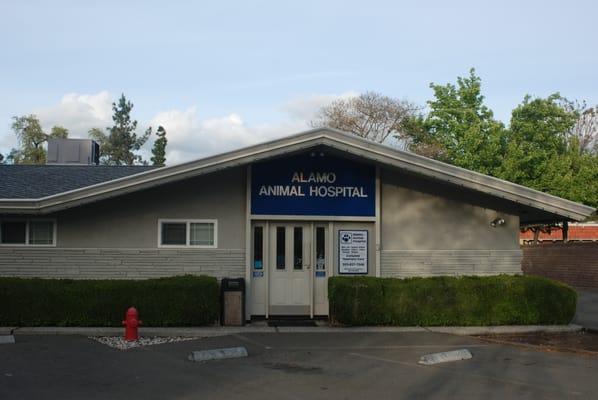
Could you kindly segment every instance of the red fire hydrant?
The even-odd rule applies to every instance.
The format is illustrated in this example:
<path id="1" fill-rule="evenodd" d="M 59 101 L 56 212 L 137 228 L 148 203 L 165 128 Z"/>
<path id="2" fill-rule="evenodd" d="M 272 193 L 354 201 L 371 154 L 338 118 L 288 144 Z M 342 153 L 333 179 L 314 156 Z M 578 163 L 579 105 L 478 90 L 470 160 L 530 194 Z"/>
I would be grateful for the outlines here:
<path id="1" fill-rule="evenodd" d="M 142 321 L 138 319 L 138 310 L 134 307 L 130 307 L 126 312 L 125 320 L 121 322 L 125 327 L 125 341 L 135 341 L 139 339 L 138 330 L 138 326 L 142 325 Z"/>

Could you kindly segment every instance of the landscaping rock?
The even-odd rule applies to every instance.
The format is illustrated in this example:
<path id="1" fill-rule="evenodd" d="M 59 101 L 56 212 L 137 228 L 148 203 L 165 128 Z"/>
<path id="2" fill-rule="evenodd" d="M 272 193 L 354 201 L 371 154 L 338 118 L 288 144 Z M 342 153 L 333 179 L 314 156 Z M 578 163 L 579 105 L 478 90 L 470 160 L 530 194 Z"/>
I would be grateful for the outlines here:
<path id="1" fill-rule="evenodd" d="M 121 336 L 93 336 L 89 338 L 101 343 L 120 350 L 126 350 L 139 347 L 162 344 L 193 340 L 198 338 L 176 336 L 172 337 L 142 337 L 138 340 L 134 341 L 127 341 Z"/>

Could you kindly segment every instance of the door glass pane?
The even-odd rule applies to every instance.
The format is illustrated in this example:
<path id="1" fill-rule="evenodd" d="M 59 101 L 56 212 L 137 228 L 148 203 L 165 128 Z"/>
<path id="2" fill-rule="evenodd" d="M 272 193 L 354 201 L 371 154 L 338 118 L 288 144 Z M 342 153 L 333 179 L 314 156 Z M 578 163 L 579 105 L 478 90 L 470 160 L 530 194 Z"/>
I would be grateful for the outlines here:
<path id="1" fill-rule="evenodd" d="M 49 245 L 53 244 L 53 240 L 54 226 L 52 221 L 31 221 L 29 229 L 29 243 L 35 245 Z"/>
<path id="2" fill-rule="evenodd" d="M 293 265 L 295 270 L 301 270 L 303 267 L 303 227 L 294 227 L 293 244 Z"/>
<path id="3" fill-rule="evenodd" d="M 164 245 L 186 245 L 186 223 L 163 223 L 161 233 L 161 243 Z"/>
<path id="4" fill-rule="evenodd" d="M 317 227 L 316 230 L 316 270 L 325 270 L 326 268 L 325 262 L 326 258 L 325 247 L 325 227 Z"/>
<path id="5" fill-rule="evenodd" d="M 214 246 L 214 223 L 190 223 L 190 245 L 195 246 Z"/>
<path id="6" fill-rule="evenodd" d="M 1 242 L 4 244 L 25 244 L 26 238 L 26 221 L 5 221 L 7 222 L 2 222 L 0 236 L 1 234 Z"/>
<path id="7" fill-rule="evenodd" d="M 285 251 L 286 243 L 285 227 L 277 227 L 276 230 L 276 269 L 283 270 L 285 269 L 286 261 L 285 259 L 286 257 Z"/>
<path id="8" fill-rule="evenodd" d="M 254 269 L 263 269 L 263 228 L 260 226 L 256 226 L 254 229 L 254 233 L 253 240 L 254 238 L 253 259 L 253 263 Z"/>

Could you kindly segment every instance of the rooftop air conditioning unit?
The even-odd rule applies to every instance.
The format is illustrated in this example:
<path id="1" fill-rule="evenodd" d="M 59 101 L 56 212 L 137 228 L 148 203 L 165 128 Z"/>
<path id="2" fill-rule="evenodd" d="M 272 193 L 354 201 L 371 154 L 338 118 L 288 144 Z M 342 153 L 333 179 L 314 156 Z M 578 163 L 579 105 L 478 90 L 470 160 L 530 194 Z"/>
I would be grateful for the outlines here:
<path id="1" fill-rule="evenodd" d="M 66 139 L 48 138 L 48 149 L 46 163 L 56 165 L 99 165 L 99 145 L 94 140 L 88 139 Z"/>

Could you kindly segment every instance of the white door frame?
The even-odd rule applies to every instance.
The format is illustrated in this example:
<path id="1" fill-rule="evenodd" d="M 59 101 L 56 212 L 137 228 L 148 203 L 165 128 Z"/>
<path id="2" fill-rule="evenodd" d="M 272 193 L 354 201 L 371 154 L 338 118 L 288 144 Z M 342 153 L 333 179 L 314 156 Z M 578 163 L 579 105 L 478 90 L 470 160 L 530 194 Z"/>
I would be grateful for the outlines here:
<path id="1" fill-rule="evenodd" d="M 282 314 L 293 314 L 297 313 L 297 315 L 308 314 L 313 318 L 313 269 L 312 269 L 314 257 L 313 236 L 313 223 L 306 221 L 273 221 L 269 225 L 267 237 L 268 242 L 268 273 L 266 290 L 268 298 L 266 305 L 267 309 L 266 315 L 267 319 L 273 312 L 273 307 L 289 307 L 284 311 L 279 312 Z M 285 289 L 288 294 L 291 304 L 272 304 L 274 279 L 276 275 L 280 275 L 281 282 L 291 285 Z M 285 268 L 279 272 L 276 268 L 277 264 L 275 243 L 278 228 L 284 228 L 285 236 Z M 298 227 L 302 228 L 302 267 L 299 271 L 294 268 L 294 230 Z M 300 299 L 304 299 L 305 303 L 299 300 L 299 304 L 292 304 L 297 298 L 291 297 L 298 293 L 292 291 L 297 288 L 296 284 L 302 285 L 302 281 L 305 285 L 307 292 L 299 292 Z M 305 312 L 292 310 L 293 307 L 299 308 L 305 306 Z M 275 289 L 280 290 L 280 286 Z"/>
<path id="2" fill-rule="evenodd" d="M 300 314 L 312 318 L 316 315 L 328 315 L 328 307 L 322 307 L 322 294 L 326 299 L 327 285 L 322 283 L 328 282 L 328 278 L 335 275 L 334 228 L 336 224 L 332 221 L 286 221 L 278 220 L 272 221 L 256 220 L 251 222 L 249 231 L 251 235 L 250 268 L 251 281 L 247 293 L 253 301 L 250 305 L 250 314 L 255 315 L 264 315 L 267 320 L 274 313 L 271 307 L 272 272 L 276 263 L 273 237 L 277 226 L 285 226 L 285 256 L 290 258 L 284 261 L 292 263 L 286 268 L 293 268 L 292 262 L 293 256 L 293 228 L 299 226 L 303 227 L 304 266 L 307 282 L 305 312 Z M 262 227 L 262 277 L 253 277 L 255 270 L 253 260 L 255 227 Z M 316 277 L 317 247 L 317 228 L 324 228 L 325 277 Z M 280 315 L 285 314 L 279 309 Z"/>

